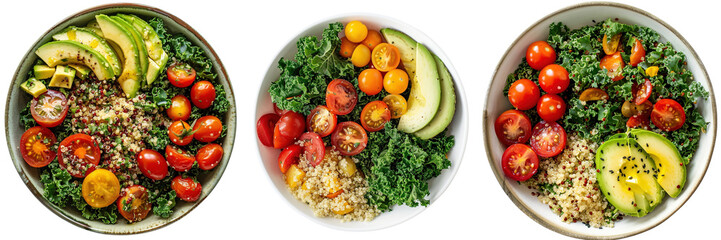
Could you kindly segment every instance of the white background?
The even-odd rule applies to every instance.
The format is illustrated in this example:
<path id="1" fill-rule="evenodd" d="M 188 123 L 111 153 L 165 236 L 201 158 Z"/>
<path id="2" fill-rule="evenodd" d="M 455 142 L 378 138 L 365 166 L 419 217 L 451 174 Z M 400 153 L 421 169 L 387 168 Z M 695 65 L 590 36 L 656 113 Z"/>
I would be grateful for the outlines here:
<path id="1" fill-rule="evenodd" d="M 215 189 L 202 204 L 184 218 L 162 229 L 134 236 L 117 236 L 103 235 L 84 230 L 66 222 L 49 211 L 31 194 L 18 176 L 5 147 L 0 147 L 0 182 L 2 186 L 0 201 L 0 227 L 4 239 L 30 238 L 115 239 L 227 238 L 242 239 L 326 239 L 472 239 L 527 238 L 554 239 L 567 238 L 537 224 L 520 211 L 503 192 L 490 169 L 483 149 L 481 119 L 486 89 L 500 57 L 520 33 L 537 20 L 577 1 L 491 1 L 482 3 L 473 1 L 317 1 L 290 1 L 281 3 L 270 1 L 192 1 L 176 0 L 147 3 L 176 15 L 196 29 L 214 48 L 223 62 L 234 87 L 238 112 L 238 131 L 232 158 L 223 177 Z M 290 207 L 269 182 L 256 151 L 253 114 L 257 90 L 265 72 L 278 50 L 300 31 L 322 19 L 348 12 L 366 12 L 386 15 L 403 21 L 423 31 L 441 47 L 457 70 L 465 87 L 470 113 L 470 132 L 462 167 L 446 192 L 424 212 L 409 221 L 387 229 L 369 232 L 342 232 L 315 224 Z M 0 58 L 1 96 L 6 96 L 9 83 L 21 58 L 42 33 L 62 19 L 74 13 L 107 1 L 25 1 L 6 2 L 0 15 L 3 26 L 2 43 L 5 51 Z M 694 48 L 706 66 L 711 79 L 719 76 L 719 55 L 718 5 L 711 1 L 656 1 L 622 1 L 645 10 L 664 20 L 682 34 Z M 710 238 L 717 236 L 719 208 L 719 164 L 711 164 L 704 180 L 690 200 L 668 220 L 650 231 L 637 235 L 633 239 Z M 0 134 L 0 142 L 5 141 L 5 134 Z M 4 112 L 4 104 L 0 104 L 0 112 Z"/>

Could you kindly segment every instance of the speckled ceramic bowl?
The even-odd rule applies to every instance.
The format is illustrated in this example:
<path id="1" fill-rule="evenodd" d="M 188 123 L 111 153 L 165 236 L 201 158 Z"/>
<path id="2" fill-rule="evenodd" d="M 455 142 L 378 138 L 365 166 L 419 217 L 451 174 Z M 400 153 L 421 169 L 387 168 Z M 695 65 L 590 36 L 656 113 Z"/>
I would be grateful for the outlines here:
<path id="1" fill-rule="evenodd" d="M 128 234 L 144 232 L 160 228 L 176 221 L 190 212 L 208 196 L 220 179 L 226 167 L 231 155 L 232 147 L 226 147 L 224 156 L 220 164 L 208 174 L 203 174 L 199 180 L 203 187 L 200 199 L 192 203 L 178 201 L 173 214 L 167 219 L 152 215 L 140 222 L 129 224 L 119 215 L 118 224 L 108 225 L 98 221 L 90 221 L 83 218 L 79 212 L 73 208 L 61 208 L 50 203 L 43 197 L 43 187 L 40 181 L 40 170 L 27 165 L 21 156 L 18 144 L 24 129 L 19 120 L 20 112 L 31 99 L 31 96 L 20 89 L 19 85 L 26 80 L 26 75 L 38 59 L 34 52 L 42 44 L 51 41 L 51 36 L 70 25 L 83 26 L 97 14 L 131 13 L 145 18 L 158 17 L 162 19 L 170 33 L 184 35 L 194 44 L 201 47 L 212 61 L 219 80 L 224 86 L 231 107 L 226 117 L 220 120 L 227 126 L 227 135 L 222 146 L 233 146 L 236 127 L 236 114 L 234 94 L 223 65 L 214 51 L 206 41 L 192 28 L 179 18 L 157 8 L 134 4 L 111 4 L 91 8 L 72 15 L 56 25 L 43 34 L 21 60 L 12 81 L 7 99 L 5 118 L 5 129 L 9 151 L 16 169 L 30 191 L 52 212 L 71 223 L 91 231 L 112 234 Z"/>
<path id="2" fill-rule="evenodd" d="M 541 225 L 564 235 L 581 238 L 602 239 L 627 237 L 646 231 L 660 224 L 680 208 L 691 196 L 699 185 L 710 163 L 716 137 L 716 109 L 714 93 L 707 73 L 696 53 L 686 40 L 673 28 L 658 18 L 649 13 L 631 6 L 616 3 L 600 2 L 592 2 L 567 7 L 551 14 L 536 22 L 523 32 L 509 48 L 497 66 L 491 83 L 488 90 L 483 119 L 486 152 L 491 166 L 499 183 L 510 199 L 526 214 Z M 498 140 L 494 131 L 494 121 L 503 111 L 513 108 L 502 92 L 507 76 L 515 70 L 525 56 L 526 47 L 534 41 L 547 39 L 549 25 L 553 22 L 562 22 L 572 29 L 593 24 L 592 20 L 602 21 L 608 18 L 617 18 L 621 23 L 636 24 L 649 27 L 660 33 L 662 41 L 668 41 L 679 51 L 686 54 L 689 70 L 693 72 L 695 80 L 701 83 L 710 93 L 709 100 L 699 100 L 697 107 L 700 112 L 709 123 L 706 133 L 701 135 L 699 147 L 687 169 L 687 180 L 685 190 L 676 198 L 665 197 L 662 203 L 653 211 L 642 218 L 626 217 L 616 223 L 614 228 L 589 228 L 580 223 L 567 224 L 561 221 L 558 216 L 536 198 L 527 187 L 505 177 L 500 164 L 505 148 Z"/>
<path id="3" fill-rule="evenodd" d="M 468 126 L 467 107 L 465 93 L 459 77 L 451 62 L 439 46 L 434 43 L 429 37 L 409 25 L 394 19 L 383 16 L 366 14 L 355 14 L 329 18 L 312 25 L 289 40 L 280 50 L 269 66 L 258 93 L 255 116 L 252 125 L 264 114 L 273 112 L 273 106 L 268 90 L 271 82 L 276 81 L 281 74 L 276 64 L 280 58 L 292 59 L 297 51 L 296 42 L 300 37 L 312 35 L 320 37 L 323 30 L 332 22 L 339 22 L 346 23 L 353 20 L 358 20 L 364 23 L 370 29 L 378 30 L 384 27 L 388 27 L 400 30 L 424 45 L 441 59 L 449 70 L 453 78 L 456 92 L 456 113 L 448 129 L 448 133 L 455 136 L 455 145 L 447 155 L 452 163 L 450 169 L 446 169 L 437 177 L 429 181 L 430 199 L 431 204 L 438 199 L 451 182 L 460 166 L 467 138 Z M 325 218 L 318 218 L 314 216 L 310 206 L 296 199 L 288 189 L 278 166 L 277 160 L 280 151 L 263 145 L 258 140 L 257 136 L 253 134 L 253 141 L 257 142 L 261 161 L 272 183 L 277 189 L 279 194 L 289 202 L 299 212 L 313 221 L 325 226 L 340 230 L 361 231 L 374 230 L 389 227 L 403 222 L 422 212 L 426 207 L 421 206 L 413 208 L 405 206 L 395 206 L 391 212 L 382 213 L 370 222 L 342 222 L 337 219 L 329 217 Z"/>

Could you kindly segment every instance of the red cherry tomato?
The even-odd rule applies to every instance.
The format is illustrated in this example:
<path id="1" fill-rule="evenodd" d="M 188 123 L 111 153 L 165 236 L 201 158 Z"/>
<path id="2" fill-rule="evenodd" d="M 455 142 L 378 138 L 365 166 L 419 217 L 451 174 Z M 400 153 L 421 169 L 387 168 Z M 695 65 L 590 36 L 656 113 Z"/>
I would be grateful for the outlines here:
<path id="1" fill-rule="evenodd" d="M 198 163 L 199 168 L 203 170 L 211 170 L 219 164 L 222 159 L 224 152 L 222 146 L 218 144 L 214 143 L 209 143 L 203 147 L 198 150 L 195 156 Z"/>
<path id="2" fill-rule="evenodd" d="M 495 132 L 500 142 L 507 146 L 517 143 L 525 143 L 530 139 L 532 132 L 532 127 L 530 118 L 523 112 L 516 110 L 507 110 L 498 117 L 495 122 Z"/>
<path id="3" fill-rule="evenodd" d="M 66 137 L 60 144 L 58 148 L 58 161 L 61 167 L 69 172 L 73 177 L 82 178 L 88 174 L 95 170 L 100 161 L 101 153 L 100 149 L 92 138 L 92 137 L 86 134 L 79 133 Z"/>
<path id="4" fill-rule="evenodd" d="M 144 175 L 149 178 L 155 180 L 160 180 L 164 178 L 168 175 L 168 165 L 164 157 L 158 152 L 154 150 L 150 149 L 145 149 L 136 154 L 136 160 L 139 168 Z"/>
<path id="5" fill-rule="evenodd" d="M 608 70 L 607 75 L 612 78 L 612 81 L 617 81 L 623 78 L 622 74 L 622 70 L 625 65 L 619 51 L 611 55 L 604 56 L 600 61 L 600 68 Z"/>
<path id="6" fill-rule="evenodd" d="M 355 106 L 357 102 L 357 93 L 353 85 L 349 82 L 345 80 L 341 79 L 336 79 L 331 81 L 327 87 L 326 96 L 326 104 L 331 112 L 337 115 L 345 115 L 351 112 Z"/>
<path id="7" fill-rule="evenodd" d="M 57 141 L 55 135 L 47 128 L 41 126 L 37 126 L 29 129 L 23 133 L 20 142 L 20 148 L 21 154 L 26 163 L 32 167 L 38 168 L 46 166 L 54 160 L 56 156 L 56 152 L 53 148 Z"/>
<path id="8" fill-rule="evenodd" d="M 314 132 L 320 135 L 320 137 L 324 137 L 330 135 L 336 127 L 337 123 L 337 116 L 330 111 L 326 106 L 318 106 L 310 112 L 310 113 L 307 117 L 306 125 L 309 132 Z"/>
<path id="9" fill-rule="evenodd" d="M 187 171 L 191 169 L 196 160 L 194 156 L 187 152 L 181 149 L 171 145 L 167 145 L 165 153 L 166 154 L 166 158 L 171 167 L 175 170 L 179 172 L 183 172 Z"/>
<path id="10" fill-rule="evenodd" d="M 288 111 L 290 110 L 285 110 L 278 108 L 276 103 L 273 103 L 274 111 L 276 114 L 281 115 Z"/>
<path id="11" fill-rule="evenodd" d="M 117 208 L 119 213 L 126 219 L 131 222 L 137 222 L 145 219 L 152 208 L 152 205 L 149 201 L 149 195 L 146 188 L 140 185 L 133 185 L 126 188 L 122 189 L 120 196 L 117 200 Z"/>
<path id="12" fill-rule="evenodd" d="M 356 155 L 362 151 L 366 147 L 368 139 L 367 134 L 361 125 L 351 121 L 350 121 L 340 123 L 334 132 L 331 136 L 331 143 L 342 155 L 349 156 Z"/>
<path id="13" fill-rule="evenodd" d="M 276 124 L 274 130 L 273 138 L 273 142 L 274 148 L 278 149 L 282 149 L 290 145 L 304 132 L 306 128 L 305 123 L 306 119 L 300 114 L 292 111 L 288 111 L 282 115 L 279 120 Z"/>
<path id="14" fill-rule="evenodd" d="M 533 133 L 530 140 L 530 144 L 535 153 L 539 156 L 547 158 L 555 156 L 562 152 L 566 144 L 566 132 L 558 123 L 541 121 L 537 124 L 534 127 Z"/>
<path id="15" fill-rule="evenodd" d="M 216 92 L 213 84 L 208 81 L 199 81 L 195 83 L 191 89 L 190 93 L 192 104 L 201 109 L 206 109 L 210 107 L 216 97 Z"/>
<path id="16" fill-rule="evenodd" d="M 537 85 L 531 81 L 527 79 L 521 79 L 514 82 L 511 86 L 508 91 L 508 98 L 511 104 L 519 110 L 528 110 L 536 106 L 537 102 L 540 97 L 540 91 Z"/>
<path id="17" fill-rule="evenodd" d="M 174 121 L 179 120 L 187 121 L 190 116 L 192 108 L 190 101 L 185 96 L 181 95 L 177 95 L 171 99 L 171 105 L 166 111 L 169 118 Z"/>
<path id="18" fill-rule="evenodd" d="M 281 171 L 281 172 L 285 174 L 290 167 L 294 164 L 298 164 L 299 158 L 303 151 L 303 147 L 296 145 L 291 145 L 286 148 L 282 150 L 278 158 L 279 167 Z"/>
<path id="19" fill-rule="evenodd" d="M 193 136 L 195 139 L 201 142 L 206 142 L 206 143 L 214 141 L 220 137 L 222 130 L 222 125 L 221 120 L 214 116 L 210 115 L 206 116 L 200 118 L 194 123 L 193 128 L 194 133 Z"/>
<path id="20" fill-rule="evenodd" d="M 505 150 L 502 156 L 502 168 L 505 175 L 510 178 L 516 181 L 525 181 L 531 178 L 537 171 L 539 163 L 539 160 L 536 154 L 528 145 L 516 143 L 510 146 Z"/>
<path id="21" fill-rule="evenodd" d="M 171 187 L 176 193 L 178 198 L 188 202 L 192 202 L 198 200 L 200 196 L 202 191 L 202 187 L 200 183 L 189 177 L 183 178 L 179 175 L 174 178 L 171 183 Z"/>
<path id="22" fill-rule="evenodd" d="M 181 88 L 187 87 L 191 85 L 195 80 L 196 76 L 196 72 L 190 65 L 182 63 L 174 63 L 167 69 L 167 73 L 168 79 L 172 85 Z"/>
<path id="23" fill-rule="evenodd" d="M 556 58 L 556 52 L 547 42 L 543 41 L 538 41 L 531 44 L 528 48 L 526 52 L 526 61 L 532 68 L 536 70 L 540 70 L 546 66 L 555 62 Z"/>
<path id="24" fill-rule="evenodd" d="M 303 143 L 299 144 L 303 147 L 304 155 L 307 161 L 311 163 L 312 166 L 316 166 L 320 164 L 323 160 L 325 155 L 325 146 L 323 141 L 319 135 L 315 133 L 311 132 L 306 132 L 298 139 Z"/>
<path id="25" fill-rule="evenodd" d="M 647 129 L 650 125 L 650 120 L 648 116 L 634 115 L 627 120 L 626 126 L 630 128 L 640 128 Z"/>
<path id="26" fill-rule="evenodd" d="M 391 112 L 387 104 L 381 100 L 377 100 L 369 103 L 364 107 L 361 113 L 360 118 L 361 123 L 364 129 L 371 132 L 382 130 L 387 122 L 389 122 L 391 118 Z"/>
<path id="27" fill-rule="evenodd" d="M 273 147 L 273 131 L 277 122 L 280 118 L 279 114 L 269 113 L 260 117 L 257 123 L 257 127 L 256 129 L 258 138 L 260 142 L 264 145 L 269 147 Z"/>
<path id="28" fill-rule="evenodd" d="M 548 93 L 557 94 L 562 92 L 566 90 L 570 83 L 569 75 L 566 69 L 559 65 L 555 64 L 550 64 L 543 68 L 539 74 L 539 79 L 538 79 L 541 89 Z"/>
<path id="29" fill-rule="evenodd" d="M 552 122 L 560 120 L 563 116 L 566 110 L 566 106 L 565 102 L 562 98 L 555 94 L 544 94 L 540 99 L 537 106 L 537 110 L 539 117 L 548 122 Z"/>
<path id="30" fill-rule="evenodd" d="M 191 143 L 193 139 L 194 132 L 190 125 L 184 121 L 179 120 L 172 123 L 168 130 L 168 135 L 171 141 L 175 144 L 181 146 L 185 146 Z"/>
<path id="31" fill-rule="evenodd" d="M 31 113 L 34 119 L 40 126 L 49 127 L 54 127 L 60 125 L 66 117 L 69 106 L 68 102 L 64 94 L 55 90 L 47 90 L 47 91 L 31 101 L 31 108 L 30 106 Z"/>
<path id="32" fill-rule="evenodd" d="M 677 130 L 681 128 L 685 122 L 686 118 L 685 112 L 683 108 L 679 103 L 674 100 L 670 99 L 662 99 L 656 102 L 651 113 L 651 120 L 655 126 L 662 130 L 667 131 L 673 131 Z"/>
<path id="33" fill-rule="evenodd" d="M 630 65 L 634 67 L 635 67 L 640 63 L 644 61 L 645 59 L 646 52 L 643 46 L 643 45 L 639 39 L 635 39 L 635 42 L 631 52 L 630 59 Z"/>
<path id="34" fill-rule="evenodd" d="M 635 98 L 634 102 L 636 105 L 640 105 L 647 101 L 651 95 L 652 91 L 652 85 L 649 79 L 645 79 L 645 81 L 642 85 L 638 86 L 636 90 L 635 91 Z"/>

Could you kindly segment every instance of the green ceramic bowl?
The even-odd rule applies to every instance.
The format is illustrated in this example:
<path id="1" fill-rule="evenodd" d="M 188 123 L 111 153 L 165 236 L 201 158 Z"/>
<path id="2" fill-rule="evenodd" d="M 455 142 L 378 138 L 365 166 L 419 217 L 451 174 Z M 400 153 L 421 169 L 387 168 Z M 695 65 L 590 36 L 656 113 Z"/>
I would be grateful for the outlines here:
<path id="1" fill-rule="evenodd" d="M 147 6 L 134 4 L 111 4 L 91 8 L 72 15 L 60 22 L 43 34 L 21 60 L 9 89 L 7 99 L 5 117 L 5 129 L 8 147 L 15 167 L 23 181 L 40 202 L 55 214 L 71 223 L 88 230 L 108 234 L 129 234 L 145 232 L 165 226 L 181 218 L 191 211 L 207 197 L 220 179 L 230 158 L 236 130 L 236 114 L 234 94 L 223 65 L 215 52 L 201 35 L 179 18 L 159 9 Z M 171 34 L 181 34 L 185 36 L 194 44 L 201 47 L 212 61 L 219 80 L 226 89 L 226 94 L 231 106 L 226 117 L 220 120 L 227 126 L 227 135 L 223 142 L 225 153 L 221 162 L 216 168 L 198 179 L 202 185 L 202 191 L 200 199 L 192 203 L 178 201 L 173 214 L 167 219 L 161 218 L 152 214 L 144 220 L 133 224 L 128 224 L 120 215 L 117 223 L 113 225 L 105 224 L 99 221 L 90 221 L 82 217 L 80 212 L 71 207 L 61 208 L 50 203 L 43 197 L 43 187 L 40 181 L 40 170 L 27 165 L 21 156 L 19 149 L 19 141 L 24 129 L 19 118 L 20 112 L 32 98 L 29 94 L 20 89 L 19 85 L 26 80 L 26 76 L 38 58 L 34 53 L 41 44 L 51 41 L 51 36 L 69 26 L 83 26 L 98 14 L 114 14 L 116 13 L 129 13 L 145 18 L 160 17 L 164 22 L 166 27 Z"/>

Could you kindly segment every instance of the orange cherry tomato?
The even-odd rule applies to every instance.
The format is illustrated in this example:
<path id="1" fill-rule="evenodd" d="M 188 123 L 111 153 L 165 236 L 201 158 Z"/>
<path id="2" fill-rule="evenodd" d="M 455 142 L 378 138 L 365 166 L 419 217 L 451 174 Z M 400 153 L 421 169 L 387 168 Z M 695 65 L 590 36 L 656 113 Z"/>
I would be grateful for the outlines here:
<path id="1" fill-rule="evenodd" d="M 409 79 L 408 75 L 404 70 L 400 69 L 393 69 L 386 73 L 384 77 L 384 81 L 383 86 L 386 91 L 391 94 L 400 94 L 406 91 L 408 85 Z"/>
<path id="2" fill-rule="evenodd" d="M 369 30 L 366 37 L 363 41 L 360 42 L 360 44 L 365 45 L 370 49 L 372 50 L 378 45 L 382 43 L 382 38 L 381 34 L 377 31 L 373 30 Z"/>
<path id="3" fill-rule="evenodd" d="M 381 92 L 383 88 L 383 76 L 379 70 L 370 68 L 365 70 L 364 70 L 359 74 L 358 79 L 358 85 L 359 89 L 368 95 L 375 95 Z"/>
<path id="4" fill-rule="evenodd" d="M 641 62 L 643 62 L 645 58 L 646 52 L 643 46 L 643 45 L 639 39 L 635 39 L 635 42 L 631 52 L 630 59 L 630 65 L 635 67 L 636 66 Z"/>
<path id="5" fill-rule="evenodd" d="M 407 102 L 405 98 L 403 96 L 395 94 L 390 94 L 383 98 L 383 102 L 385 102 L 388 106 L 391 111 L 391 119 L 395 119 L 399 118 L 406 113 L 407 109 Z"/>
<path id="6" fill-rule="evenodd" d="M 603 90 L 598 88 L 589 88 L 585 90 L 584 90 L 578 98 L 582 101 L 595 101 L 605 99 L 609 99 L 609 95 Z"/>
<path id="7" fill-rule="evenodd" d="M 622 70 L 625 65 L 619 51 L 611 55 L 607 55 L 602 58 L 600 62 L 600 67 L 608 71 L 607 75 L 612 78 L 612 81 L 616 81 L 620 80 L 624 78 L 622 75 Z"/>
<path id="8" fill-rule="evenodd" d="M 341 40 L 341 44 L 340 48 L 339 53 L 342 57 L 349 58 L 351 57 L 353 52 L 358 44 L 350 41 L 345 37 L 342 37 Z"/>
<path id="9" fill-rule="evenodd" d="M 360 121 L 364 129 L 371 132 L 382 130 L 387 122 L 391 120 L 391 112 L 387 104 L 380 100 L 376 100 L 369 103 L 364 107 L 361 113 Z"/>
<path id="10" fill-rule="evenodd" d="M 611 55 L 617 52 L 621 36 L 621 34 L 620 33 L 615 35 L 610 38 L 608 38 L 608 36 L 604 34 L 602 41 L 602 47 L 606 55 Z"/>
<path id="11" fill-rule="evenodd" d="M 166 111 L 169 118 L 174 121 L 179 120 L 187 121 L 189 119 L 192 107 L 189 99 L 181 94 L 176 96 L 171 99 L 171 105 Z"/>
<path id="12" fill-rule="evenodd" d="M 386 43 L 381 43 L 374 48 L 371 56 L 371 60 L 374 67 L 380 71 L 385 72 L 395 69 L 399 65 L 400 61 L 400 53 L 398 49 L 394 46 L 390 44 Z"/>

